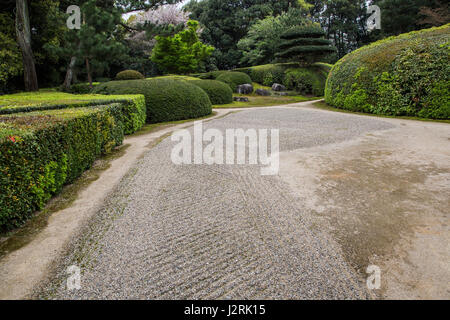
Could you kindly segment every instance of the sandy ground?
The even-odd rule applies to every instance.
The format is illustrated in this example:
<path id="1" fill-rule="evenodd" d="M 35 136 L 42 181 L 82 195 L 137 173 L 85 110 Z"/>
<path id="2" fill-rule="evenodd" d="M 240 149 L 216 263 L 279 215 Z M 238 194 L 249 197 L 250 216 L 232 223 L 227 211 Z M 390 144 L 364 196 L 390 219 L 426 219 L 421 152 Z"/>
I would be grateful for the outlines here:
<path id="1" fill-rule="evenodd" d="M 127 147 L 125 154 L 110 163 L 110 168 L 101 174 L 100 178 L 93 182 L 80 193 L 77 200 L 67 208 L 51 215 L 45 228 L 36 235 L 32 242 L 10 253 L 0 259 L 0 299 L 23 299 L 29 297 L 35 287 L 39 285 L 51 272 L 55 267 L 55 262 L 67 250 L 70 243 L 81 231 L 88 222 L 102 207 L 106 198 L 133 167 L 134 163 L 147 151 L 162 138 L 173 131 L 186 127 L 188 123 L 165 127 L 157 132 L 125 138 L 124 143 Z M 216 115 L 210 119 L 223 116 L 230 112 L 229 110 L 218 110 Z"/>
<path id="2" fill-rule="evenodd" d="M 311 103 L 300 103 L 289 107 L 254 109 L 213 121 L 210 125 L 227 127 L 242 124 L 253 127 L 274 123 L 288 133 L 281 137 L 280 175 L 267 180 L 259 178 L 249 169 L 227 172 L 235 179 L 226 179 L 222 168 L 181 170 L 172 168 L 159 157 L 157 151 L 166 148 L 167 139 L 158 148 L 151 148 L 161 137 L 185 124 L 125 140 L 130 146 L 122 157 L 113 161 L 111 167 L 81 193 L 77 201 L 70 207 L 52 215 L 47 227 L 30 243 L 0 259 L 0 299 L 27 298 L 45 281 L 56 293 L 54 298 L 118 298 L 131 291 L 139 298 L 164 296 L 168 298 L 185 297 L 228 297 L 261 298 L 362 298 L 415 299 L 450 298 L 448 281 L 450 274 L 449 226 L 450 188 L 450 124 L 378 118 L 311 109 Z M 77 294 L 58 291 L 58 283 L 64 275 L 64 269 L 81 251 L 79 244 L 93 239 L 95 243 L 88 252 L 95 257 L 93 271 L 87 271 L 85 276 L 99 282 L 95 286 Z M 213 223 L 213 212 L 221 212 L 221 206 L 233 208 L 213 229 L 203 230 L 184 214 L 194 208 L 190 201 L 194 204 L 214 208 L 197 217 L 205 226 Z M 156 276 L 148 269 L 158 270 L 179 259 L 185 263 L 171 267 L 177 276 L 159 272 L 157 287 L 132 287 L 141 280 L 132 270 L 147 270 L 146 276 Z M 137 200 L 124 204 L 119 217 L 115 216 L 111 225 L 95 236 L 81 233 L 88 226 L 104 226 L 104 217 L 111 218 L 108 208 L 118 209 L 116 202 L 125 195 Z M 365 269 L 370 263 L 380 267 L 382 284 L 380 290 L 365 292 Z M 204 290 L 211 278 L 187 276 L 184 268 L 194 268 L 194 263 L 210 265 L 205 271 L 218 277 L 215 291 Z M 235 252 L 236 247 L 250 252 L 252 259 L 240 253 L 236 264 L 217 271 L 212 264 Z M 108 269 L 108 263 L 128 268 L 127 258 L 142 257 L 142 251 L 154 250 L 155 260 L 142 259 L 125 275 L 122 269 Z M 145 204 L 155 210 L 155 203 L 165 204 L 168 198 L 171 202 L 152 218 L 139 214 Z M 193 198 L 183 194 L 188 182 L 195 181 L 204 183 Z M 204 249 L 198 259 L 186 256 L 186 252 L 198 253 L 201 242 L 217 254 L 205 259 Z M 158 185 L 140 172 L 167 180 L 162 165 L 174 177 Z M 198 291 L 178 291 L 172 287 L 175 280 Z M 236 278 L 231 276 L 248 277 L 256 273 L 235 290 Z M 153 193 L 142 193 L 142 186 L 151 184 Z M 179 237 L 167 238 L 173 231 L 186 232 Z M 142 237 L 143 231 L 154 231 L 154 236 Z M 168 187 L 174 187 L 178 193 L 168 194 Z M 222 227 L 228 227 L 226 235 L 218 233 Z M 169 213 L 168 220 L 155 219 Z M 219 116 L 233 110 L 219 110 Z M 255 229 L 266 221 L 271 225 Z M 109 250 L 97 250 L 98 243 Z M 325 276 L 327 271 L 333 273 L 331 280 Z M 128 187 L 133 185 L 136 191 L 128 192 Z M 288 119 L 305 118 L 295 123 Z M 165 260 L 156 260 L 165 252 Z M 176 247 L 170 245 L 170 239 L 177 243 Z M 140 239 L 139 245 L 129 239 Z M 228 272 L 227 276 L 220 277 L 221 272 Z M 297 115 L 289 109 L 299 110 Z"/>
<path id="3" fill-rule="evenodd" d="M 359 273 L 364 274 L 369 263 L 381 267 L 381 289 L 376 291 L 378 297 L 388 299 L 450 299 L 450 249 L 449 245 L 450 183 L 450 125 L 446 124 L 394 119 L 382 119 L 396 126 L 392 129 L 371 132 L 351 141 L 282 153 L 280 161 L 282 178 L 288 181 L 296 195 L 316 217 L 317 228 L 328 230 L 340 244 L 346 258 Z"/>

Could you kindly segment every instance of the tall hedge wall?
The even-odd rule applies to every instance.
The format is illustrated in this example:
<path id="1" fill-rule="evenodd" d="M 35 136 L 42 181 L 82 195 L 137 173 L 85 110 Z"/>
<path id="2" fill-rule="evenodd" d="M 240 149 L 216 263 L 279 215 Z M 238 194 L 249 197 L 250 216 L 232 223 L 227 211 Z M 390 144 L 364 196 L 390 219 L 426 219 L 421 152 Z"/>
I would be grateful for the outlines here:
<path id="1" fill-rule="evenodd" d="M 327 103 L 336 107 L 349 110 L 379 114 L 415 116 L 438 119 L 450 119 L 450 24 L 441 27 L 422 30 L 382 40 L 361 48 L 347 55 L 334 65 L 327 81 L 325 99 Z"/>
<path id="2" fill-rule="evenodd" d="M 147 108 L 147 122 L 153 123 L 189 119 L 205 116 L 212 113 L 212 104 L 207 94 L 199 87 L 186 81 L 182 81 L 170 79 L 152 79 L 148 80 L 113 81 L 101 84 L 95 89 L 94 93 L 107 94 L 144 94 Z"/>

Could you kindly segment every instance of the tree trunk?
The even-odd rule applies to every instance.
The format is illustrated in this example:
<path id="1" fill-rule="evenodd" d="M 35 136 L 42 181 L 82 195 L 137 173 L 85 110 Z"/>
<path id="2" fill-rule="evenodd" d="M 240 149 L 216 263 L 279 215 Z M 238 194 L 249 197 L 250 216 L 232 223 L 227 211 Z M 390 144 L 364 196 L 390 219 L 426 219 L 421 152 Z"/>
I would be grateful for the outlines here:
<path id="1" fill-rule="evenodd" d="M 85 60 L 86 61 L 86 65 L 88 80 L 90 87 L 90 88 L 94 87 L 92 85 L 92 79 L 90 67 L 89 60 L 87 57 Z"/>
<path id="2" fill-rule="evenodd" d="M 31 37 L 30 20 L 27 0 L 16 0 L 16 32 L 19 45 L 21 49 L 23 62 L 24 75 L 25 91 L 38 91 L 38 83 L 34 59 L 32 50 L 31 45 Z"/>
<path id="3" fill-rule="evenodd" d="M 71 57 L 70 64 L 69 62 L 68 68 L 66 72 L 65 80 L 63 86 L 66 90 L 70 89 L 70 85 L 71 86 L 74 74 L 74 69 L 76 61 L 76 57 Z"/>

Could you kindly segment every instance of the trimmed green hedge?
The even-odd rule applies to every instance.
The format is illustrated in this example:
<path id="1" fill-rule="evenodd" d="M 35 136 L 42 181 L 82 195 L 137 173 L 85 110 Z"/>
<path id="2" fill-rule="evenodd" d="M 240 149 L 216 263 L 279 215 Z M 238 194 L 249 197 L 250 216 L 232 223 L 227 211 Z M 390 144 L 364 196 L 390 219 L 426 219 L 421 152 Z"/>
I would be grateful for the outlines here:
<path id="1" fill-rule="evenodd" d="M 146 116 L 146 108 L 144 95 L 116 95 L 112 96 L 92 95 L 74 95 L 66 93 L 52 92 L 33 92 L 31 93 L 24 93 L 0 96 L 0 115 L 5 114 L 12 114 L 25 112 L 51 110 L 86 107 L 91 107 L 101 105 L 108 105 L 114 103 L 119 103 L 123 105 L 124 121 L 124 128 L 125 134 L 131 134 L 138 130 L 145 124 Z"/>
<path id="2" fill-rule="evenodd" d="M 147 107 L 147 122 L 152 123 L 189 119 L 196 118 L 208 115 L 212 113 L 212 105 L 207 94 L 201 89 L 188 81 L 182 81 L 170 79 L 152 79 L 148 80 L 114 81 L 99 85 L 95 90 L 96 93 L 107 94 L 144 94 Z"/>
<path id="3" fill-rule="evenodd" d="M 237 87 L 238 85 L 247 84 L 251 84 L 252 82 L 251 78 L 245 73 L 241 72 L 224 72 L 217 77 L 216 80 L 219 81 L 223 82 L 229 85 L 231 89 L 235 92 L 237 91 Z"/>
<path id="4" fill-rule="evenodd" d="M 126 70 L 122 71 L 117 74 L 115 79 L 118 80 L 140 80 L 145 78 L 144 75 L 137 71 L 133 70 Z"/>
<path id="5" fill-rule="evenodd" d="M 226 84 L 222 82 L 214 80 L 191 80 L 190 83 L 194 84 L 204 90 L 208 95 L 213 105 L 226 104 L 232 103 L 233 99 L 233 93 L 230 87 Z"/>
<path id="6" fill-rule="evenodd" d="M 113 148 L 121 144 L 124 136 L 123 104 L 118 103 L 107 106 L 100 106 L 88 108 L 41 111 L 0 116 L 0 230 L 4 231 L 19 226 L 37 210 L 42 209 L 51 196 L 58 193 L 65 184 L 72 182 L 91 166 L 94 161 L 100 154 L 109 152 Z"/>
<path id="7" fill-rule="evenodd" d="M 444 119 L 450 119 L 450 65 L 449 61 L 450 47 L 450 24 L 441 27 L 421 30 L 382 40 L 361 48 L 347 55 L 335 64 L 328 78 L 325 95 L 325 99 L 328 104 L 347 110 L 380 114 L 402 116 L 416 116 L 425 118 Z"/>

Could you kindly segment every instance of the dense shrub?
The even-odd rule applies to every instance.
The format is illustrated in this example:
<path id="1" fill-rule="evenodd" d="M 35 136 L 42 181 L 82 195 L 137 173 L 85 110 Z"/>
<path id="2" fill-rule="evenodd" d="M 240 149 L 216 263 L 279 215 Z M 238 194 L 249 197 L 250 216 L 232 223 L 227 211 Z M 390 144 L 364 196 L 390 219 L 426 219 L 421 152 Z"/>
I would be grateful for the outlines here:
<path id="1" fill-rule="evenodd" d="M 140 72 L 133 70 L 125 70 L 123 71 L 122 71 L 117 74 L 115 79 L 118 80 L 140 80 L 146 78 Z"/>
<path id="2" fill-rule="evenodd" d="M 345 56 L 334 66 L 327 81 L 325 96 L 326 102 L 336 107 L 355 111 L 368 112 L 378 114 L 415 116 L 439 119 L 450 119 L 450 65 L 449 61 L 450 43 L 450 24 L 441 27 L 422 30 L 382 40 L 361 48 Z"/>
<path id="3" fill-rule="evenodd" d="M 80 94 L 88 94 L 92 92 L 93 88 L 99 84 L 98 82 L 93 82 L 92 85 L 92 89 L 89 83 L 84 83 L 72 84 L 69 89 L 66 88 L 62 86 L 60 87 L 60 91 L 67 92 L 65 93 Z"/>
<path id="4" fill-rule="evenodd" d="M 125 134 L 130 134 L 140 129 L 145 124 L 146 116 L 146 108 L 144 96 L 140 95 L 115 95 L 111 96 L 91 95 L 73 95 L 65 93 L 53 92 L 34 92 L 30 93 L 24 93 L 0 96 L 0 115 L 5 114 L 12 114 L 25 112 L 51 110 L 86 107 L 92 107 L 102 105 L 108 105 L 114 103 L 118 103 L 122 104 L 122 108 L 124 124 L 124 130 Z"/>
<path id="5" fill-rule="evenodd" d="M 233 93 L 230 87 L 226 84 L 222 82 L 214 80 L 196 80 L 189 82 L 194 84 L 202 89 L 206 92 L 209 97 L 211 102 L 213 105 L 224 104 L 232 103 L 233 99 Z"/>
<path id="6" fill-rule="evenodd" d="M 251 78 L 246 74 L 241 72 L 225 72 L 218 76 L 216 80 L 219 81 L 223 82 L 229 85 L 233 92 L 236 92 L 237 88 L 238 85 L 245 84 L 251 84 L 252 82 Z"/>
<path id="7" fill-rule="evenodd" d="M 85 108 L 39 111 L 0 116 L 0 230 L 4 231 L 21 225 L 34 211 L 42 209 L 51 196 L 59 192 L 64 184 L 72 182 L 91 166 L 95 159 L 102 153 L 106 153 L 116 146 L 121 144 L 124 136 L 122 104 L 118 103 L 107 106 L 101 106 Z"/>
<path id="8" fill-rule="evenodd" d="M 212 106 L 208 96 L 203 90 L 188 81 L 182 81 L 170 79 L 150 79 L 152 80 L 128 81 L 114 81 L 102 84 L 100 84 L 94 92 L 104 94 L 144 94 L 147 108 L 147 122 L 153 123 L 196 118 L 211 114 L 212 110 Z"/>
<path id="9" fill-rule="evenodd" d="M 239 69 L 248 73 L 253 81 L 263 85 L 270 86 L 274 83 L 279 83 L 285 85 L 289 90 L 293 90 L 303 94 L 310 94 L 323 97 L 325 84 L 328 73 L 331 69 L 331 65 L 324 63 L 315 63 L 308 67 L 302 67 L 296 63 L 282 63 L 280 64 L 271 64 Z"/>
<path id="10" fill-rule="evenodd" d="M 304 94 L 318 96 L 323 96 L 324 94 L 325 85 L 328 73 L 326 66 L 309 66 L 311 67 L 299 68 L 295 68 L 286 70 L 285 77 L 283 83 L 288 89 L 296 91 Z"/>
<path id="11" fill-rule="evenodd" d="M 230 72 L 228 71 L 212 71 L 204 73 L 196 74 L 191 75 L 200 79 L 209 80 L 216 80 L 217 78 L 218 77 L 224 73 Z"/>

